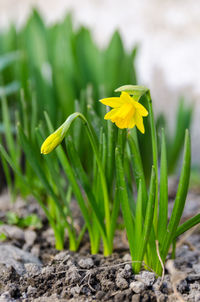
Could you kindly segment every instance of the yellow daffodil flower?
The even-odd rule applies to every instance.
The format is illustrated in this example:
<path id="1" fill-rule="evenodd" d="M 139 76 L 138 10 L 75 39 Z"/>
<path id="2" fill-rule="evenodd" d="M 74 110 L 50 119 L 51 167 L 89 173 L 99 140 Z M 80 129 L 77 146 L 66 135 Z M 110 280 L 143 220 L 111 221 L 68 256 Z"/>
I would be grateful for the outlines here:
<path id="1" fill-rule="evenodd" d="M 116 126 L 120 128 L 120 129 L 129 128 L 133 128 L 135 125 L 143 134 L 145 131 L 143 121 L 143 117 L 147 116 L 148 112 L 145 107 L 138 102 L 138 98 L 139 100 L 140 96 L 133 96 L 132 97 L 126 92 L 122 92 L 120 96 L 121 97 L 113 97 L 101 99 L 100 102 L 106 105 L 111 107 L 115 109 L 113 109 L 107 113 L 104 117 L 104 119 L 109 120 L 110 120 L 117 125 Z"/>
<path id="2" fill-rule="evenodd" d="M 59 127 L 55 132 L 48 136 L 44 142 L 43 143 L 41 147 L 41 153 L 44 154 L 48 154 L 53 150 L 61 143 L 63 139 L 65 134 L 63 130 L 63 127 Z"/>

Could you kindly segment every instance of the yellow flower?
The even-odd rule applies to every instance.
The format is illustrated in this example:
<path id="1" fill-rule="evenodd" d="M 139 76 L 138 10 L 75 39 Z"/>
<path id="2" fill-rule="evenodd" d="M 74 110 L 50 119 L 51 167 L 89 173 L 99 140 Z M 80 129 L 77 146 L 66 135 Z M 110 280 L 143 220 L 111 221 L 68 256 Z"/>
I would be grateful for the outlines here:
<path id="1" fill-rule="evenodd" d="M 63 139 L 65 134 L 63 130 L 63 128 L 62 126 L 55 131 L 55 132 L 48 136 L 44 142 L 43 143 L 41 147 L 41 153 L 43 154 L 47 154 L 51 152 L 53 150 L 61 143 Z"/>
<path id="2" fill-rule="evenodd" d="M 135 125 L 143 134 L 145 131 L 143 121 L 143 117 L 148 115 L 148 111 L 146 110 L 144 106 L 139 103 L 138 100 L 141 97 L 135 96 L 131 97 L 127 92 L 122 92 L 120 96 L 121 97 L 116 97 L 106 98 L 99 101 L 105 105 L 112 107 L 113 109 L 107 113 L 104 117 L 104 119 L 109 120 L 110 120 L 117 125 L 116 126 L 120 128 L 120 129 L 129 128 L 133 128 Z"/>

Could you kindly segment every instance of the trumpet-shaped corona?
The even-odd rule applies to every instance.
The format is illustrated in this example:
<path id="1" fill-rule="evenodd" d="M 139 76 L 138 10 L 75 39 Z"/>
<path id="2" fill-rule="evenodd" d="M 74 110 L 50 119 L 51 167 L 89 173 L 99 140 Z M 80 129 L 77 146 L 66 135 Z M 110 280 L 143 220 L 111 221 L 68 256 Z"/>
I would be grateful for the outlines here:
<path id="1" fill-rule="evenodd" d="M 132 128 L 135 126 L 139 129 L 141 133 L 145 132 L 143 121 L 143 117 L 147 116 L 148 112 L 145 107 L 138 102 L 138 96 L 132 97 L 126 92 L 122 92 L 120 96 L 121 97 L 114 97 L 101 99 L 100 102 L 104 104 L 105 105 L 112 107 L 113 109 L 107 113 L 104 117 L 104 119 L 109 120 L 110 120 L 117 125 L 116 126 L 120 128 L 121 129 L 128 128 Z"/>

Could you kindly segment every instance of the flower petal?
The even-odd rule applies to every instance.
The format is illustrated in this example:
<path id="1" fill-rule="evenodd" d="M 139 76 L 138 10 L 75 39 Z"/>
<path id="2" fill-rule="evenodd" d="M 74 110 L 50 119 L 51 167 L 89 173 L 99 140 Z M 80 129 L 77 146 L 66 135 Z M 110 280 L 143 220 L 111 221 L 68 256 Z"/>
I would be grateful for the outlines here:
<path id="1" fill-rule="evenodd" d="M 122 92 L 120 96 L 121 99 L 125 102 L 132 103 L 133 99 L 127 92 Z"/>
<path id="2" fill-rule="evenodd" d="M 116 118 L 115 122 L 116 126 L 120 128 L 121 129 L 127 128 L 127 123 L 126 119 Z"/>
<path id="3" fill-rule="evenodd" d="M 134 114 L 135 122 L 135 123 L 137 127 L 141 132 L 142 133 L 144 134 L 145 130 L 144 128 L 143 119 L 141 115 L 136 111 L 135 116 Z"/>
<path id="4" fill-rule="evenodd" d="M 115 108 L 117 109 L 113 109 L 108 112 L 104 117 L 105 120 L 108 120 L 112 118 L 116 115 L 118 114 L 119 108 Z"/>
<path id="5" fill-rule="evenodd" d="M 139 111 L 139 114 L 142 116 L 147 116 L 148 114 L 148 112 L 145 107 L 141 104 L 137 102 L 134 102 L 135 108 L 136 106 L 137 111 Z"/>
<path id="6" fill-rule="evenodd" d="M 128 128 L 133 128 L 135 125 L 135 119 L 132 117 L 129 122 L 128 125 L 127 129 Z"/>
<path id="7" fill-rule="evenodd" d="M 113 108 L 117 108 L 123 105 L 124 104 L 124 100 L 120 97 L 111 97 L 109 98 L 105 98 L 100 100 L 100 102 L 104 104 L 105 105 L 109 106 Z"/>
<path id="8" fill-rule="evenodd" d="M 130 117 L 134 115 L 135 111 L 135 109 L 133 105 L 129 103 L 126 103 L 122 105 L 119 110 L 119 114 L 121 118 L 127 118 L 129 115 Z"/>

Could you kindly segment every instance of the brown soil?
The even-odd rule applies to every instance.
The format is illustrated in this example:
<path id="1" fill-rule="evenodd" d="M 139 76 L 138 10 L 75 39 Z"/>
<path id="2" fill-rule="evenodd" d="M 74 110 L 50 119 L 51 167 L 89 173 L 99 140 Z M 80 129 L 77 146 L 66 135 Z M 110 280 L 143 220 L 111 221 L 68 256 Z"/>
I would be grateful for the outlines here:
<path id="1" fill-rule="evenodd" d="M 81 247 L 79 253 L 72 253 L 67 250 L 59 252 L 54 249 L 54 239 L 51 229 L 48 228 L 45 217 L 35 202 L 26 204 L 19 199 L 13 206 L 12 210 L 24 216 L 31 213 L 37 213 L 42 219 L 44 226 L 41 230 L 24 230 L 20 233 L 21 229 L 8 230 L 10 235 L 9 239 L 5 242 L 0 243 L 0 250 L 3 246 L 11 250 L 17 247 L 16 254 L 18 250 L 34 255 L 41 263 L 34 260 L 29 263 L 18 256 L 15 260 L 21 265 L 20 269 L 14 264 L 5 263 L 0 260 L 0 302 L 19 301 L 74 301 L 114 301 L 118 302 L 123 301 L 186 301 L 195 302 L 200 301 L 200 240 L 199 227 L 182 237 L 177 245 L 177 259 L 173 262 L 167 261 L 165 275 L 163 281 L 152 272 L 143 270 L 140 274 L 134 275 L 131 269 L 131 260 L 124 232 L 118 232 L 115 244 L 115 251 L 111 257 L 104 258 L 102 255 L 90 255 L 86 236 L 85 243 Z M 6 194 L 0 197 L 1 219 L 3 219 L 7 210 L 10 210 L 10 203 L 4 201 L 10 197 Z M 190 199 L 195 200 L 199 210 L 199 197 L 192 194 Z M 189 216 L 188 211 L 185 216 Z"/>

